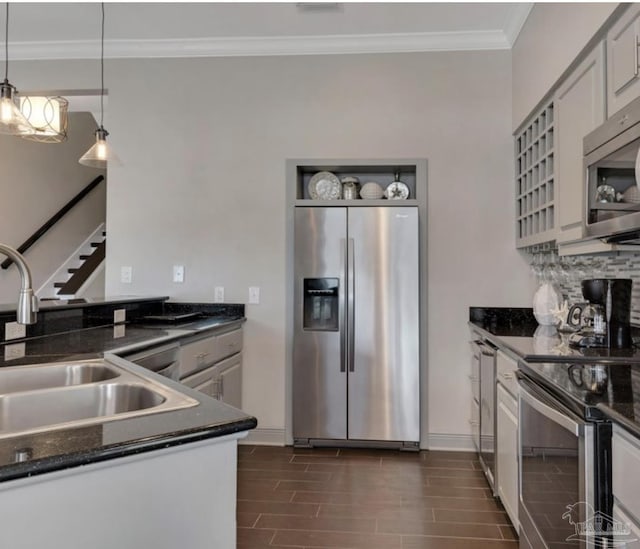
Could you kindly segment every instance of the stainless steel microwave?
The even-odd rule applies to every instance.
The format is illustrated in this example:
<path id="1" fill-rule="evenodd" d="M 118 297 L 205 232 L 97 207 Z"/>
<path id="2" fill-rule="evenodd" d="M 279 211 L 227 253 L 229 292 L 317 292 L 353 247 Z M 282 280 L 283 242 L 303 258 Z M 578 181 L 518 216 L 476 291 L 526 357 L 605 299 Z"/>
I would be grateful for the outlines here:
<path id="1" fill-rule="evenodd" d="M 589 238 L 599 238 L 607 242 L 640 243 L 640 97 L 621 110 L 599 127 L 585 137 L 583 141 L 584 165 L 586 176 L 586 190 L 584 198 L 585 215 L 584 220 L 584 237 Z"/>

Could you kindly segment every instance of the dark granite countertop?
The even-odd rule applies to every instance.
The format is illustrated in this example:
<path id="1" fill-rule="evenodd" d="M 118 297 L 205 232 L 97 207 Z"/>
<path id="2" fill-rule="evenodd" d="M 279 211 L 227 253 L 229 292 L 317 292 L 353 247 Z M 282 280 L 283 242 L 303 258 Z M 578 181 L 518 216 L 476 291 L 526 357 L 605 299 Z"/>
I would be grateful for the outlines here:
<path id="1" fill-rule="evenodd" d="M 569 348 L 567 340 L 568 334 L 559 333 L 554 329 L 538 326 L 530 309 L 490 308 L 475 307 L 470 309 L 469 326 L 481 336 L 492 342 L 496 347 L 505 350 L 519 359 L 519 368 L 544 386 L 571 409 L 593 420 L 612 420 L 640 438 L 640 349 L 579 349 Z"/>
<path id="2" fill-rule="evenodd" d="M 167 447 L 235 433 L 255 428 L 258 420 L 246 413 L 138 366 L 127 363 L 145 374 L 197 400 L 199 404 L 194 407 L 72 428 L 53 429 L 43 432 L 9 437 L 0 435 L 0 482 Z M 148 324 L 139 318 L 125 324 L 91 327 L 0 344 L 0 368 L 39 363 L 85 360 L 103 357 L 116 363 L 125 360 L 118 357 L 144 348 L 211 331 L 225 331 L 241 325 L 246 319 L 236 309 L 203 316 L 193 321 L 181 324 Z M 28 449 L 31 459 L 16 463 L 16 451 Z M 96 306 L 104 307 L 104 301 Z M 179 308 L 186 304 L 174 304 Z M 126 302 L 118 300 L 116 304 Z"/>
<path id="3" fill-rule="evenodd" d="M 634 347 L 627 349 L 586 348 L 578 349 L 569 346 L 568 339 L 570 334 L 558 332 L 555 328 L 537 325 L 531 309 L 471 307 L 470 312 L 469 326 L 496 346 L 508 350 L 519 358 L 528 362 L 558 362 L 579 363 L 596 362 L 605 364 L 618 363 L 623 364 L 640 363 L 640 348 Z"/>

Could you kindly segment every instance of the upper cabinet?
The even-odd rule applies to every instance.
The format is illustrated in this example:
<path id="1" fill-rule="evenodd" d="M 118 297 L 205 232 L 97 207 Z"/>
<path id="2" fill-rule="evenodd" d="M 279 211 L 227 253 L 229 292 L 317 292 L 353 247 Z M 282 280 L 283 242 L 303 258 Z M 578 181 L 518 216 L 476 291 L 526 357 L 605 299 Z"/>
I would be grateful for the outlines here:
<path id="1" fill-rule="evenodd" d="M 610 29 L 607 34 L 607 112 L 609 117 L 640 95 L 640 70 L 639 66 L 640 28 L 640 4 L 632 3 L 630 7 Z"/>
<path id="2" fill-rule="evenodd" d="M 554 140 L 555 130 L 553 101 L 545 106 L 528 121 L 524 128 L 516 137 L 515 143 L 516 169 L 516 242 L 518 247 L 527 247 L 553 240 L 555 236 L 554 187 Z"/>
<path id="3" fill-rule="evenodd" d="M 576 240 L 582 238 L 585 183 L 583 171 L 583 137 L 605 121 L 605 68 L 604 57 L 605 45 L 602 41 L 563 82 L 556 91 L 554 98 L 556 117 L 556 142 L 555 146 L 556 168 L 556 198 L 557 226 L 555 238 L 558 243 Z"/>

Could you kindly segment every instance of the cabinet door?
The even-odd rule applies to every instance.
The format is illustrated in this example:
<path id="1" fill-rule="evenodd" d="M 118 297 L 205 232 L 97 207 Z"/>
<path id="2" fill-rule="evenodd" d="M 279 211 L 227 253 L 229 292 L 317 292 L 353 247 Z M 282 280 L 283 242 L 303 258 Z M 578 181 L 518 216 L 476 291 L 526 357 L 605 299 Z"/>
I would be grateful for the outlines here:
<path id="1" fill-rule="evenodd" d="M 583 137 L 603 122 L 605 118 L 604 87 L 604 43 L 600 43 L 559 88 L 555 96 L 556 112 L 556 171 L 558 226 L 557 242 L 565 242 L 581 238 L 584 206 L 585 177 L 583 171 Z"/>
<path id="2" fill-rule="evenodd" d="M 228 404 L 237 408 L 241 408 L 242 400 L 242 361 L 239 356 L 229 367 L 220 372 L 219 379 L 220 400 Z"/>
<path id="3" fill-rule="evenodd" d="M 640 85 L 638 51 L 638 43 L 640 32 L 640 5 L 631 3 L 631 6 L 607 33 L 607 90 L 608 116 L 610 117 L 627 104 L 640 95 Z"/>
<path id="4" fill-rule="evenodd" d="M 497 492 L 515 529 L 519 531 L 518 512 L 519 493 L 518 470 L 518 434 L 517 401 L 498 382 L 497 387 L 497 415 L 496 419 L 497 437 L 496 443 L 497 447 Z"/>
<path id="5" fill-rule="evenodd" d="M 619 549 L 640 549 L 640 527 L 633 518 L 626 514 L 618 504 L 614 501 L 613 510 L 614 527 L 620 529 L 613 536 L 614 543 L 610 546 Z"/>

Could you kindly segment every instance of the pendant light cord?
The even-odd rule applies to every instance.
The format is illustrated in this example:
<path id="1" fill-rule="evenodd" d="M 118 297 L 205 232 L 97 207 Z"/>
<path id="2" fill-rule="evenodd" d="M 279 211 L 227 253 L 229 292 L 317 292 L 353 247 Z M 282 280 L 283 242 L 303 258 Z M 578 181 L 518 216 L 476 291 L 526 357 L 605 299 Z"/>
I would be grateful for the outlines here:
<path id="1" fill-rule="evenodd" d="M 104 85 L 104 40 L 105 18 L 104 1 L 101 4 L 101 90 L 100 103 L 101 107 L 100 120 L 100 128 L 103 129 L 104 105 L 104 94 L 105 90 Z M 8 8 L 8 2 L 7 4 L 7 10 Z"/>
<path id="2" fill-rule="evenodd" d="M 5 81 L 9 80 L 8 79 L 8 43 L 9 21 L 9 2 L 6 2 L 6 6 L 5 29 Z"/>

